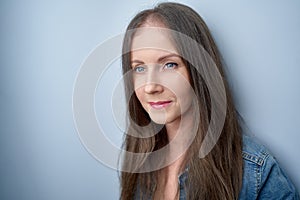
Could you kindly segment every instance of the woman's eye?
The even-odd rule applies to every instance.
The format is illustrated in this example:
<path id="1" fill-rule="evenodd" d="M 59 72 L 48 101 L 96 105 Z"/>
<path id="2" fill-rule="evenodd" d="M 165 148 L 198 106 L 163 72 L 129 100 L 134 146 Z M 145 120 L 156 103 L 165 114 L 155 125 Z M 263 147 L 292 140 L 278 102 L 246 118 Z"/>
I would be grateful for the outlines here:
<path id="1" fill-rule="evenodd" d="M 145 67 L 141 66 L 137 66 L 136 68 L 135 66 L 133 70 L 138 73 L 141 73 L 145 71 Z"/>
<path id="2" fill-rule="evenodd" d="M 179 65 L 176 63 L 170 62 L 172 63 L 166 63 L 164 66 L 165 69 L 173 69 Z"/>

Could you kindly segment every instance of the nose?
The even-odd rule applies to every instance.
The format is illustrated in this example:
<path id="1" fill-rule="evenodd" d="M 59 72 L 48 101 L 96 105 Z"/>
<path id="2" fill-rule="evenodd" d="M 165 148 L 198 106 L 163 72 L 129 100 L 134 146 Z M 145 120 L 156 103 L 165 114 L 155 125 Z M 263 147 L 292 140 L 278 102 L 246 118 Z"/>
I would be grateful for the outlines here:
<path id="1" fill-rule="evenodd" d="M 158 83 L 152 82 L 148 82 L 144 87 L 144 89 L 145 93 L 149 94 L 160 93 L 163 91 L 163 86 Z"/>
<path id="2" fill-rule="evenodd" d="M 159 82 L 158 78 L 158 74 L 154 73 L 156 72 L 152 72 L 148 74 L 145 86 L 144 87 L 144 92 L 148 94 L 150 94 L 159 93 L 163 91 L 163 87 Z"/>

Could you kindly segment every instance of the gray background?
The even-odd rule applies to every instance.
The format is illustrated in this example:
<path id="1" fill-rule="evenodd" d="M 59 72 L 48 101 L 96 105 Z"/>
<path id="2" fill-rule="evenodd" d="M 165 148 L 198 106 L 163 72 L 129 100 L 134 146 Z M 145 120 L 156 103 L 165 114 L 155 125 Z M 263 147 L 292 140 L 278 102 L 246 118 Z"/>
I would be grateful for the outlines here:
<path id="1" fill-rule="evenodd" d="M 0 150 L 1 161 L 0 168 L 0 199 L 24 200 L 35 199 L 51 200 L 78 199 L 118 199 L 119 187 L 117 172 L 101 164 L 86 151 L 77 134 L 72 114 L 72 93 L 75 80 L 81 64 L 88 55 L 98 44 L 123 31 L 131 18 L 140 10 L 154 5 L 157 1 L 136 0 L 126 1 L 7 1 L 0 2 L 1 37 L 0 86 L 1 103 Z M 294 0 L 276 1 L 272 0 L 232 1 L 222 1 L 210 0 L 196 1 L 186 0 L 181 2 L 191 6 L 201 14 L 211 30 L 224 57 L 227 67 L 227 71 L 238 108 L 253 134 L 271 150 L 299 190 L 300 186 L 299 132 L 300 128 L 299 106 L 300 98 L 300 66 L 300 1 Z M 104 128 L 108 138 L 117 145 L 121 144 L 122 134 L 113 120 L 108 98 L 115 82 L 121 77 L 119 60 L 116 60 L 98 87 L 96 97 L 96 110 L 100 123 L 105 122 Z"/>

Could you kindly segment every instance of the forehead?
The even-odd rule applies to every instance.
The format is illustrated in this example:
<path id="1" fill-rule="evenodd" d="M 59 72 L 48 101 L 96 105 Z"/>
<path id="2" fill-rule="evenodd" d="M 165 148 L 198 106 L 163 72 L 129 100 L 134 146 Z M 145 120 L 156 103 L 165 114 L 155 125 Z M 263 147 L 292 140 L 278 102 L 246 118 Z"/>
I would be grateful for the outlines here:
<path id="1" fill-rule="evenodd" d="M 131 46 L 131 51 L 133 52 L 137 50 L 148 49 L 155 49 L 161 51 L 167 51 L 171 53 L 178 54 L 176 47 L 172 39 L 169 29 L 157 27 L 141 27 L 143 28 L 138 28 L 135 34 L 134 35 Z"/>

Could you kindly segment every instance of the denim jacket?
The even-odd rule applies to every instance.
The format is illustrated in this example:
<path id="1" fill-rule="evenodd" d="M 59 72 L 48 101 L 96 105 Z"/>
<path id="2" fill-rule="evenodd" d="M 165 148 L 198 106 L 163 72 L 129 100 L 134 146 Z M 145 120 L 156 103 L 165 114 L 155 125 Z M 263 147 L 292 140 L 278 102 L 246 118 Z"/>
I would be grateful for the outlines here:
<path id="1" fill-rule="evenodd" d="M 300 200 L 299 195 L 294 186 L 279 165 L 275 159 L 267 150 L 264 146 L 260 145 L 252 140 L 249 136 L 243 135 L 243 149 L 242 153 L 244 164 L 243 173 L 242 186 L 239 197 L 239 200 L 260 200 L 264 199 L 271 200 Z M 180 195 L 179 196 L 179 200 L 185 200 L 186 196 L 184 188 L 184 184 L 187 178 L 188 170 L 185 170 L 178 178 Z M 135 200 L 139 199 L 138 194 L 140 192 L 136 192 Z"/>

